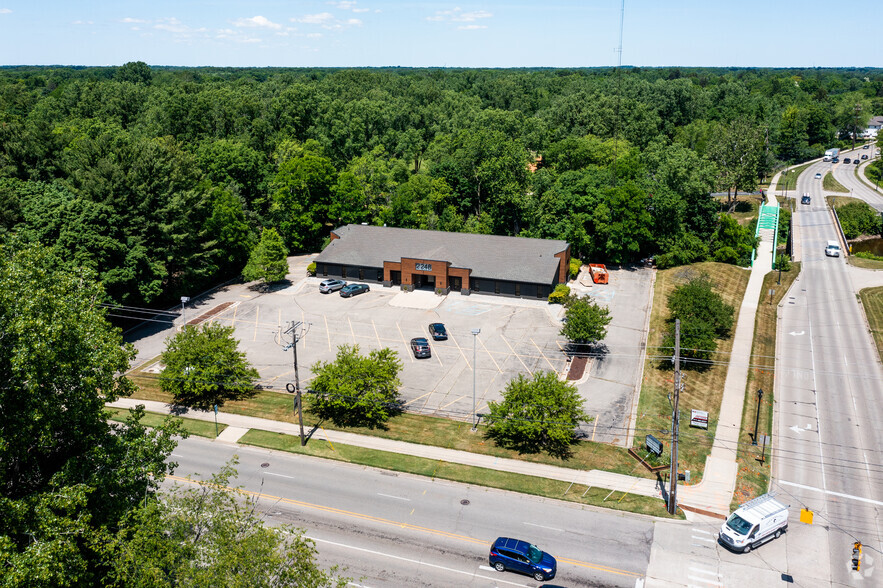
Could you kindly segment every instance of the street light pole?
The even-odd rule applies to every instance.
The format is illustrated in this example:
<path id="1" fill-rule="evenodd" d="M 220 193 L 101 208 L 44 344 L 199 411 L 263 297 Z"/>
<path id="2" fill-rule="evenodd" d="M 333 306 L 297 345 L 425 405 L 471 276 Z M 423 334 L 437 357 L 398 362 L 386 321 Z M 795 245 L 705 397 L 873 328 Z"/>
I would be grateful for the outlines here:
<path id="1" fill-rule="evenodd" d="M 759 415 L 761 406 L 761 402 L 763 394 L 763 390 L 758 388 L 757 395 L 758 401 L 756 413 L 756 419 L 754 435 L 752 445 L 757 445 L 757 440 L 759 419 Z"/>
<path id="2" fill-rule="evenodd" d="M 472 414 L 472 430 L 473 432 L 477 429 L 476 418 L 476 378 L 477 340 L 477 336 L 481 332 L 480 328 L 470 330 L 473 335 L 473 391 Z"/>

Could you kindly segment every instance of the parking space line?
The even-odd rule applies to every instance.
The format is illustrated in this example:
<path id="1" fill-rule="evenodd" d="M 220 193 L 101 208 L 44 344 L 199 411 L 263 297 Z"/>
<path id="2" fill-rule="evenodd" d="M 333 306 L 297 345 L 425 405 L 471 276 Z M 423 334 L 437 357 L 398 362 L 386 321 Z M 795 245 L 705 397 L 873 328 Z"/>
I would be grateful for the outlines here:
<path id="1" fill-rule="evenodd" d="M 371 321 L 378 343 L 378 346 L 382 349 L 383 345 L 379 336 L 379 334 L 376 328 L 376 325 L 373 319 Z"/>
<path id="2" fill-rule="evenodd" d="M 463 395 L 448 403 L 442 406 L 439 406 L 439 410 L 441 410 L 445 409 L 451 405 L 467 397 L 466 395 Z"/>
<path id="3" fill-rule="evenodd" d="M 471 369 L 471 365 L 469 359 L 459 344 L 454 338 L 452 334 L 449 334 L 449 340 L 453 341 L 457 347 L 461 355 L 466 362 L 467 366 Z"/>
<path id="4" fill-rule="evenodd" d="M 432 394 L 433 392 L 434 391 L 430 391 L 409 401 L 402 403 L 406 406 L 410 404 L 414 403 L 423 398 Z"/>
<path id="5" fill-rule="evenodd" d="M 546 360 L 552 370 L 557 372 L 557 371 L 554 366 L 548 358 L 544 353 L 542 349 L 536 344 L 532 338 L 533 337 L 529 337 L 529 339 L 534 346 L 536 347 L 540 354 L 542 358 Z"/>
<path id="6" fill-rule="evenodd" d="M 596 415 L 594 424 L 593 428 L 591 441 L 594 442 L 595 438 L 595 434 L 599 418 L 600 414 Z"/>
<path id="7" fill-rule="evenodd" d="M 527 371 L 533 376 L 533 373 L 524 362 L 521 358 L 515 351 L 506 339 L 506 338 L 501 335 L 501 339 L 504 341 L 511 351 L 512 353 L 519 361 L 525 369 Z"/>
<path id="8" fill-rule="evenodd" d="M 441 361 L 440 356 L 438 353 L 434 353 L 433 356 L 437 359 L 440 366 L 443 367 L 443 363 Z"/>
<path id="9" fill-rule="evenodd" d="M 396 325 L 406 349 L 410 349 L 409 344 L 402 331 L 398 321 L 396 321 Z M 412 364 L 415 360 L 412 353 L 407 353 L 410 360 Z"/>
<path id="10" fill-rule="evenodd" d="M 499 364 L 498 365 L 495 359 L 494 360 L 493 354 L 489 351 L 484 343 L 480 338 L 478 342 L 481 342 L 483 348 L 497 368 L 498 371 L 502 373 L 502 370 Z"/>
<path id="11" fill-rule="evenodd" d="M 328 340 L 328 348 L 330 352 L 332 349 L 330 335 L 330 330 L 328 326 L 327 316 L 323 314 L 323 318 L 325 325 L 326 332 L 326 336 Z"/>
<path id="12" fill-rule="evenodd" d="M 234 310 L 233 315 L 230 326 L 235 328 L 236 315 L 238 310 L 238 304 L 234 306 Z"/>

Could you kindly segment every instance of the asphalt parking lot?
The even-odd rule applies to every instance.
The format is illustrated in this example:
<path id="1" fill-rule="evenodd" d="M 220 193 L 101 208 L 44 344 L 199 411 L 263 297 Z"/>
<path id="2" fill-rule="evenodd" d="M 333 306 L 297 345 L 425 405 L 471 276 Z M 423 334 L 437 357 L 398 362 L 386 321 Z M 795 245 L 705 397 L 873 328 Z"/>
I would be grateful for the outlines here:
<path id="1" fill-rule="evenodd" d="M 303 277 L 311 256 L 292 258 L 291 285 L 269 290 L 243 284 L 230 285 L 192 303 L 185 312 L 187 321 L 203 315 L 234 328 L 240 347 L 260 373 L 260 384 L 268 389 L 281 391 L 294 380 L 293 359 L 289 336 L 284 333 L 292 320 L 301 324 L 297 350 L 301 388 L 309 389 L 313 375 L 310 367 L 318 361 L 332 361 L 340 344 L 358 345 L 363 353 L 387 346 L 398 353 L 403 365 L 401 394 L 409 411 L 470 421 L 473 408 L 473 353 L 475 358 L 475 412 L 486 413 L 488 401 L 499 400 L 507 383 L 518 375 L 551 370 L 564 376 L 569 365 L 563 351 L 566 340 L 559 336 L 561 307 L 539 300 L 456 293 L 441 297 L 426 289 L 409 293 L 370 282 L 371 292 L 344 299 L 337 292 L 322 295 L 317 288 L 322 278 Z M 596 419 L 585 432 L 590 439 L 624 445 L 639 378 L 652 271 L 643 270 L 612 270 L 610 284 L 574 288 L 612 310 L 604 354 L 592 360 L 583 379 L 575 384 L 586 401 L 586 411 Z M 137 365 L 158 356 L 174 326 L 154 325 L 129 334 L 138 351 Z M 432 358 L 415 359 L 408 344 L 413 337 L 426 337 L 430 342 Z M 427 326 L 434 322 L 445 323 L 449 336 L 447 341 L 432 341 Z M 473 328 L 482 331 L 473 337 Z"/>

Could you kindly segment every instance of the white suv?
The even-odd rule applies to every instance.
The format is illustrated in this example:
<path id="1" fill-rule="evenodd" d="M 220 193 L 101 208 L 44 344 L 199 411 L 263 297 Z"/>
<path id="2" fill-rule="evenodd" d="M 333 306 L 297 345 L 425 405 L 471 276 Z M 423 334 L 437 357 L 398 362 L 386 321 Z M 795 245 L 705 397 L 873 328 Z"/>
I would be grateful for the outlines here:
<path id="1" fill-rule="evenodd" d="M 840 256 L 840 247 L 839 242 L 835 241 L 828 241 L 825 250 L 825 256 L 838 257 Z"/>

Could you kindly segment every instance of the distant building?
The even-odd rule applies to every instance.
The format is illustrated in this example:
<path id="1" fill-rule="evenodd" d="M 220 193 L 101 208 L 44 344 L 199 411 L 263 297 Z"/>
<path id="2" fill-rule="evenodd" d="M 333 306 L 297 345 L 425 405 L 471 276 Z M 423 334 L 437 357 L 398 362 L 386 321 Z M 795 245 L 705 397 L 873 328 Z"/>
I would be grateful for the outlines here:
<path id="1" fill-rule="evenodd" d="M 869 138 L 876 138 L 880 130 L 883 125 L 883 116 L 875 116 L 870 119 L 866 130 L 864 135 Z"/>
<path id="2" fill-rule="evenodd" d="M 317 275 L 369 282 L 380 282 L 386 287 L 400 285 L 403 290 L 428 289 L 447 293 L 452 290 L 467 294 L 473 292 L 521 297 L 546 298 L 557 284 L 566 282 L 570 259 L 570 248 L 567 241 L 432 231 L 351 224 L 332 230 L 330 243 L 315 260 Z"/>

